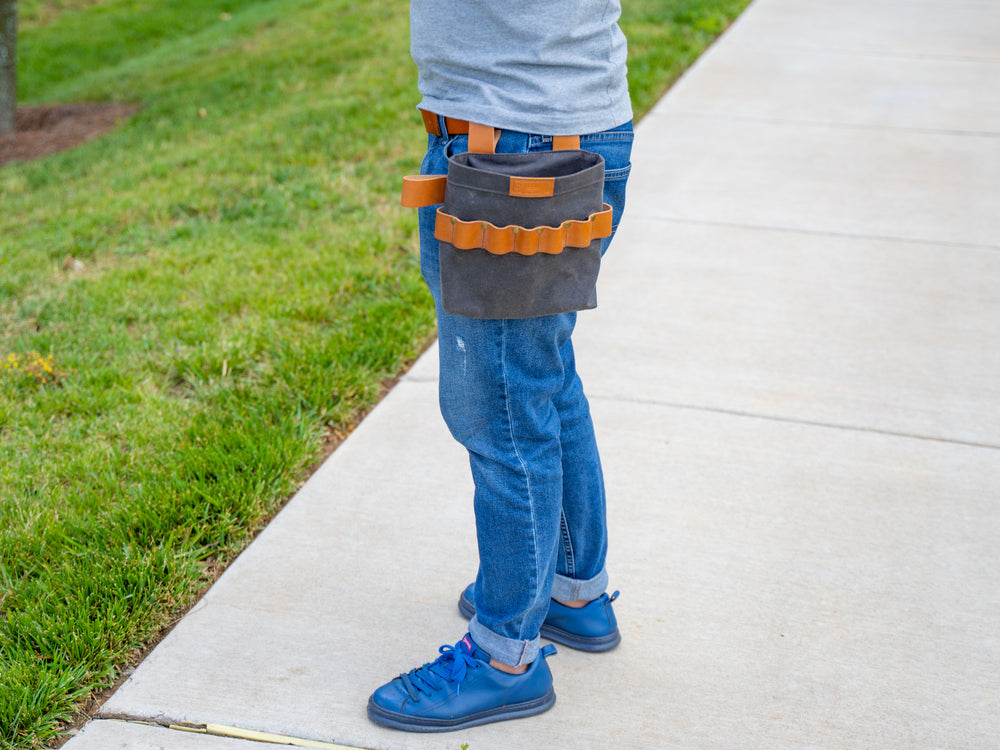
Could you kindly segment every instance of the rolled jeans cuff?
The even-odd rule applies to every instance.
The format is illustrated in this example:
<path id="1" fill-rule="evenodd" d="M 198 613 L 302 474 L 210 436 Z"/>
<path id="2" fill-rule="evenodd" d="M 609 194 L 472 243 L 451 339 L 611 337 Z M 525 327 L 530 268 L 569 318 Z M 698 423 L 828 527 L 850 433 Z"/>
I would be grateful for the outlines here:
<path id="1" fill-rule="evenodd" d="M 469 633 L 476 644 L 485 651 L 495 660 L 514 667 L 530 664 L 537 659 L 540 648 L 540 640 L 538 636 L 530 640 L 520 640 L 507 638 L 496 634 L 479 623 L 478 618 L 474 616 L 469 624 Z"/>
<path id="2" fill-rule="evenodd" d="M 606 569 L 602 569 L 598 575 L 588 580 L 577 580 L 556 574 L 551 592 L 551 598 L 566 602 L 581 600 L 590 602 L 600 597 L 608 589 L 609 577 Z"/>

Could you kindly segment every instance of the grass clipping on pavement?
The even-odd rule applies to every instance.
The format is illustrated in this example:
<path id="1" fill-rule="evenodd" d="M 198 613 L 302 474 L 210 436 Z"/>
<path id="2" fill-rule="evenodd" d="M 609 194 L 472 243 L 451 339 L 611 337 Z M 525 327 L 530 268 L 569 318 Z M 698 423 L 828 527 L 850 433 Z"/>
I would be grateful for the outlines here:
<path id="1" fill-rule="evenodd" d="M 52 742 L 95 693 L 108 687 L 251 539 L 290 495 L 333 437 L 343 434 L 430 339 L 434 325 L 432 304 L 420 277 L 415 212 L 397 207 L 400 177 L 417 170 L 425 141 L 416 107 L 416 72 L 408 54 L 408 3 L 289 0 L 252 1 L 22 0 L 18 85 L 23 103 L 114 101 L 142 104 L 141 111 L 109 135 L 58 156 L 0 167 L 0 626 L 0 748 L 34 748 Z M 631 84 L 637 114 L 643 113 L 743 8 L 746 0 L 641 0 L 626 3 L 623 25 L 630 39 Z"/>

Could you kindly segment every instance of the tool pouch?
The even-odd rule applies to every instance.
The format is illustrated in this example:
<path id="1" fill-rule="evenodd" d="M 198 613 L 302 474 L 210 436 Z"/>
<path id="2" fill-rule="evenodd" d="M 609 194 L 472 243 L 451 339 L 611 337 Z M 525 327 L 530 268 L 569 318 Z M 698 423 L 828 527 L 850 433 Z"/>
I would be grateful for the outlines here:
<path id="1" fill-rule="evenodd" d="M 484 137 L 479 126 L 470 123 L 470 152 L 449 156 L 448 176 L 404 177 L 403 205 L 414 207 L 442 202 L 436 214 L 435 235 L 439 242 L 442 305 L 447 313 L 482 319 L 529 318 L 596 307 L 596 283 L 600 266 L 602 239 L 611 235 L 612 219 L 611 207 L 603 203 L 604 161 L 600 155 L 578 149 L 578 140 L 557 140 L 557 145 L 577 146 L 566 150 L 512 154 L 490 153 L 496 140 L 491 127 Z"/>

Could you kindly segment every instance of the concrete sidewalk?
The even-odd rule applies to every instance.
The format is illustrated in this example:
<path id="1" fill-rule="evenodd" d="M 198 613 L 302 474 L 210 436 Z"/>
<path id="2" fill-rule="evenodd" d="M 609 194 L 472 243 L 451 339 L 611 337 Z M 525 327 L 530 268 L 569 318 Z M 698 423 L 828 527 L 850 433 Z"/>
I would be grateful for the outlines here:
<path id="1" fill-rule="evenodd" d="M 602 444 L 610 501 L 612 587 L 624 592 L 616 605 L 624 643 L 609 654 L 589 655 L 562 648 L 552 662 L 559 702 L 543 716 L 440 735 L 414 735 L 378 728 L 364 716 L 369 692 L 394 675 L 429 660 L 466 631 L 455 601 L 477 568 L 467 459 L 442 425 L 436 406 L 436 349 L 428 353 L 66 748 L 94 749 L 251 750 L 262 745 L 165 728 L 183 723 L 223 733 L 251 730 L 352 748 L 459 750 L 566 748 L 997 748 L 1000 736 L 1000 3 L 988 0 L 758 0 L 638 127 L 628 214 L 602 273 L 599 310 L 580 315 L 578 353 Z"/>

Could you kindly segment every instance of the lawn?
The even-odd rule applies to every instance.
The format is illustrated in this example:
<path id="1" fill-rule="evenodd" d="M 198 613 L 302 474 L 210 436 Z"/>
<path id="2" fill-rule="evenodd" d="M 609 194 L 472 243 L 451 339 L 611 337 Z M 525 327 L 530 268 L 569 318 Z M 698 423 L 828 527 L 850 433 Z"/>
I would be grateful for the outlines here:
<path id="1" fill-rule="evenodd" d="M 343 436 L 433 336 L 433 309 L 418 270 L 415 212 L 397 207 L 400 176 L 417 170 L 424 140 L 416 105 L 416 73 L 408 54 L 408 3 L 397 0 L 357 3 L 340 0 L 20 0 L 19 87 L 22 104 L 116 101 L 141 103 L 141 111 L 109 135 L 57 156 L 0 169 L 0 749 L 45 747 L 97 691 L 107 688 L 257 534 L 329 447 Z M 637 116 L 644 112 L 745 6 L 746 0 L 627 0 L 623 24 L 630 41 L 630 80 Z"/>

